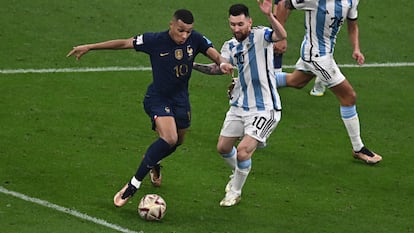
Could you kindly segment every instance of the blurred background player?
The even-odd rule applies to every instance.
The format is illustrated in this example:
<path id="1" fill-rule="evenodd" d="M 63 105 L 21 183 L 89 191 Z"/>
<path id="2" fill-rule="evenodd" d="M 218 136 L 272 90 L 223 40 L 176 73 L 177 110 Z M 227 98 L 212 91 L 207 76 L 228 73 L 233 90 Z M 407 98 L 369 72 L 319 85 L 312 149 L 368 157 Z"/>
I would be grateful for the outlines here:
<path id="1" fill-rule="evenodd" d="M 217 64 L 223 73 L 229 73 L 234 67 L 225 61 L 207 38 L 193 29 L 194 18 L 191 12 L 182 8 L 175 12 L 169 24 L 169 30 L 156 33 L 146 33 L 126 39 L 113 40 L 99 43 L 83 45 L 74 47 L 67 56 L 75 55 L 77 59 L 91 50 L 108 49 L 134 49 L 148 54 L 151 61 L 153 81 L 148 87 L 144 100 L 144 109 L 151 119 L 153 129 L 157 132 L 159 137 L 149 146 L 135 174 L 114 197 L 115 206 L 120 207 L 126 204 L 129 198 L 133 196 L 140 187 L 142 181 L 151 169 L 151 181 L 156 186 L 161 185 L 160 161 L 175 151 L 178 146 L 182 144 L 187 130 L 190 125 L 191 112 L 188 89 L 188 85 L 192 71 L 194 58 L 201 52 Z"/>
<path id="2" fill-rule="evenodd" d="M 301 88 L 316 76 L 335 94 L 340 103 L 340 113 L 353 147 L 353 154 L 354 158 L 362 160 L 369 164 L 375 164 L 381 161 L 382 157 L 365 147 L 360 136 L 360 124 L 356 108 L 356 94 L 349 82 L 341 72 L 334 59 L 333 55 L 335 42 L 341 27 L 345 20 L 347 20 L 349 38 L 353 47 L 352 57 L 360 64 L 364 64 L 364 57 L 360 50 L 359 43 L 359 30 L 357 22 L 358 13 L 357 8 L 358 4 L 358 0 L 316 0 L 312 1 L 298 0 L 281 0 L 277 6 L 276 15 L 283 25 L 292 9 L 305 10 L 305 36 L 301 48 L 301 55 L 296 65 L 294 73 L 277 73 L 277 81 L 279 87 L 286 86 Z"/>
<path id="3" fill-rule="evenodd" d="M 233 172 L 225 189 L 226 193 L 224 198 L 220 201 L 220 206 L 228 207 L 237 204 L 240 200 L 243 187 L 251 169 L 252 163 L 252 156 L 258 144 L 265 142 L 281 120 L 281 104 L 279 95 L 277 91 L 275 73 L 273 67 L 273 43 L 286 38 L 286 32 L 281 25 L 272 14 L 272 0 L 258 1 L 262 13 L 266 16 L 272 27 L 252 27 L 252 19 L 249 14 L 249 9 L 243 4 L 233 4 L 229 10 L 229 25 L 234 37 L 223 44 L 221 51 L 221 55 L 238 68 L 239 77 L 234 81 L 234 87 L 230 92 L 230 107 L 226 115 L 217 144 L 217 150 L 225 161 L 229 164 Z M 205 65 L 196 63 L 193 68 L 207 74 L 221 74 L 216 64 Z M 241 139 L 239 143 L 236 149 L 236 143 Z"/>
<path id="4" fill-rule="evenodd" d="M 274 64 L 275 72 L 282 72 L 282 68 L 283 54 L 286 50 L 287 46 L 286 40 L 284 40 L 274 44 L 275 51 Z M 319 97 L 324 95 L 324 93 L 326 89 L 319 77 L 317 77 L 316 76 L 314 85 L 310 92 L 310 95 Z M 281 0 L 274 0 L 274 4 L 273 13 L 276 18 L 278 15 L 277 11 L 278 7 L 277 6 Z M 280 14 L 286 13 L 286 11 L 282 11 L 278 14 L 281 19 L 278 19 L 282 25 L 285 26 L 285 21 L 280 21 L 282 19 L 287 19 L 287 15 L 281 16 Z M 259 145 L 260 149 L 266 147 L 265 143 L 264 145 Z"/>

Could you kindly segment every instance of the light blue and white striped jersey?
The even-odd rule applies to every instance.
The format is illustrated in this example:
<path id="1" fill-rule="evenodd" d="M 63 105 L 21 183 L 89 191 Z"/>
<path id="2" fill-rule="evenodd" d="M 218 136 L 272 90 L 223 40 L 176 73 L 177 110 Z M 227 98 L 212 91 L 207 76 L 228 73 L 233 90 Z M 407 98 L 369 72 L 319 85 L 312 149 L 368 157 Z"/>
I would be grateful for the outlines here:
<path id="1" fill-rule="evenodd" d="M 303 60 L 310 61 L 314 57 L 320 57 L 329 54 L 333 54 L 337 36 L 341 27 L 346 19 L 356 20 L 358 16 L 357 5 L 358 7 L 359 0 L 292 0 L 292 3 L 295 8 L 299 10 L 305 10 L 305 27 L 306 33 L 301 48 L 301 56 Z"/>
<path id="2" fill-rule="evenodd" d="M 275 75 L 273 69 L 273 47 L 271 39 L 272 29 L 265 27 L 253 27 L 248 37 L 239 43 L 235 38 L 225 42 L 221 50 L 221 55 L 225 58 L 232 64 L 237 67 L 239 77 L 232 94 L 233 97 L 230 101 L 231 106 L 239 107 L 246 111 L 261 111 L 273 109 L 281 110 L 281 104 L 280 97 L 277 91 Z"/>

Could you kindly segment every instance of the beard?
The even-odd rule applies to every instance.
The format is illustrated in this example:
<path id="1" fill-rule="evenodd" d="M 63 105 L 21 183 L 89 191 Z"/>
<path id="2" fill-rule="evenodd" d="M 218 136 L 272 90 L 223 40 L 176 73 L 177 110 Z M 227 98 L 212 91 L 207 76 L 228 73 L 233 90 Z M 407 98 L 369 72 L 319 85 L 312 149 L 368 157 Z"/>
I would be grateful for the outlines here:
<path id="1" fill-rule="evenodd" d="M 247 38 L 248 35 L 240 32 L 236 33 L 233 33 L 233 35 L 236 39 L 236 40 L 240 42 L 241 41 L 242 41 Z"/>

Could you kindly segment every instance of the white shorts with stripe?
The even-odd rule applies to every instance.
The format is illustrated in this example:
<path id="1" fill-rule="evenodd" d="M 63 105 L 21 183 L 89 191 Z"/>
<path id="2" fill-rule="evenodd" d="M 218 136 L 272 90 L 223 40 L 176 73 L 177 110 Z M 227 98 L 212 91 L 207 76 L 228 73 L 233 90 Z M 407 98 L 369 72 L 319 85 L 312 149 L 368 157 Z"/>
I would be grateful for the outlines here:
<path id="1" fill-rule="evenodd" d="M 272 110 L 260 111 L 245 111 L 242 109 L 232 106 L 227 113 L 221 130 L 220 135 L 226 137 L 242 137 L 247 134 L 255 139 L 260 142 L 266 142 L 267 139 L 276 127 L 281 119 L 281 111 Z"/>
<path id="2" fill-rule="evenodd" d="M 297 61 L 296 66 L 296 70 L 298 70 L 306 72 L 310 72 L 319 77 L 323 84 L 329 88 L 337 85 L 341 83 L 345 80 L 345 76 L 341 72 L 339 68 L 334 59 L 332 54 L 320 57 L 312 57 L 312 61 L 305 61 L 301 58 Z"/>

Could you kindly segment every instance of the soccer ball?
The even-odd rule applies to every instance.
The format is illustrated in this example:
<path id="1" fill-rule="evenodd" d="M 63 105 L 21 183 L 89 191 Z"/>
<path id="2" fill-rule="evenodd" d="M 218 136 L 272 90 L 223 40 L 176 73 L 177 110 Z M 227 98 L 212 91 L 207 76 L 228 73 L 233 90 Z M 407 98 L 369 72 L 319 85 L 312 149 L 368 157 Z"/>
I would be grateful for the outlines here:
<path id="1" fill-rule="evenodd" d="M 151 221 L 156 220 L 156 221 L 161 220 L 164 216 L 166 212 L 166 203 L 164 199 L 160 196 L 156 194 L 145 194 L 141 199 L 138 206 L 138 212 L 141 218 L 145 220 Z"/>

